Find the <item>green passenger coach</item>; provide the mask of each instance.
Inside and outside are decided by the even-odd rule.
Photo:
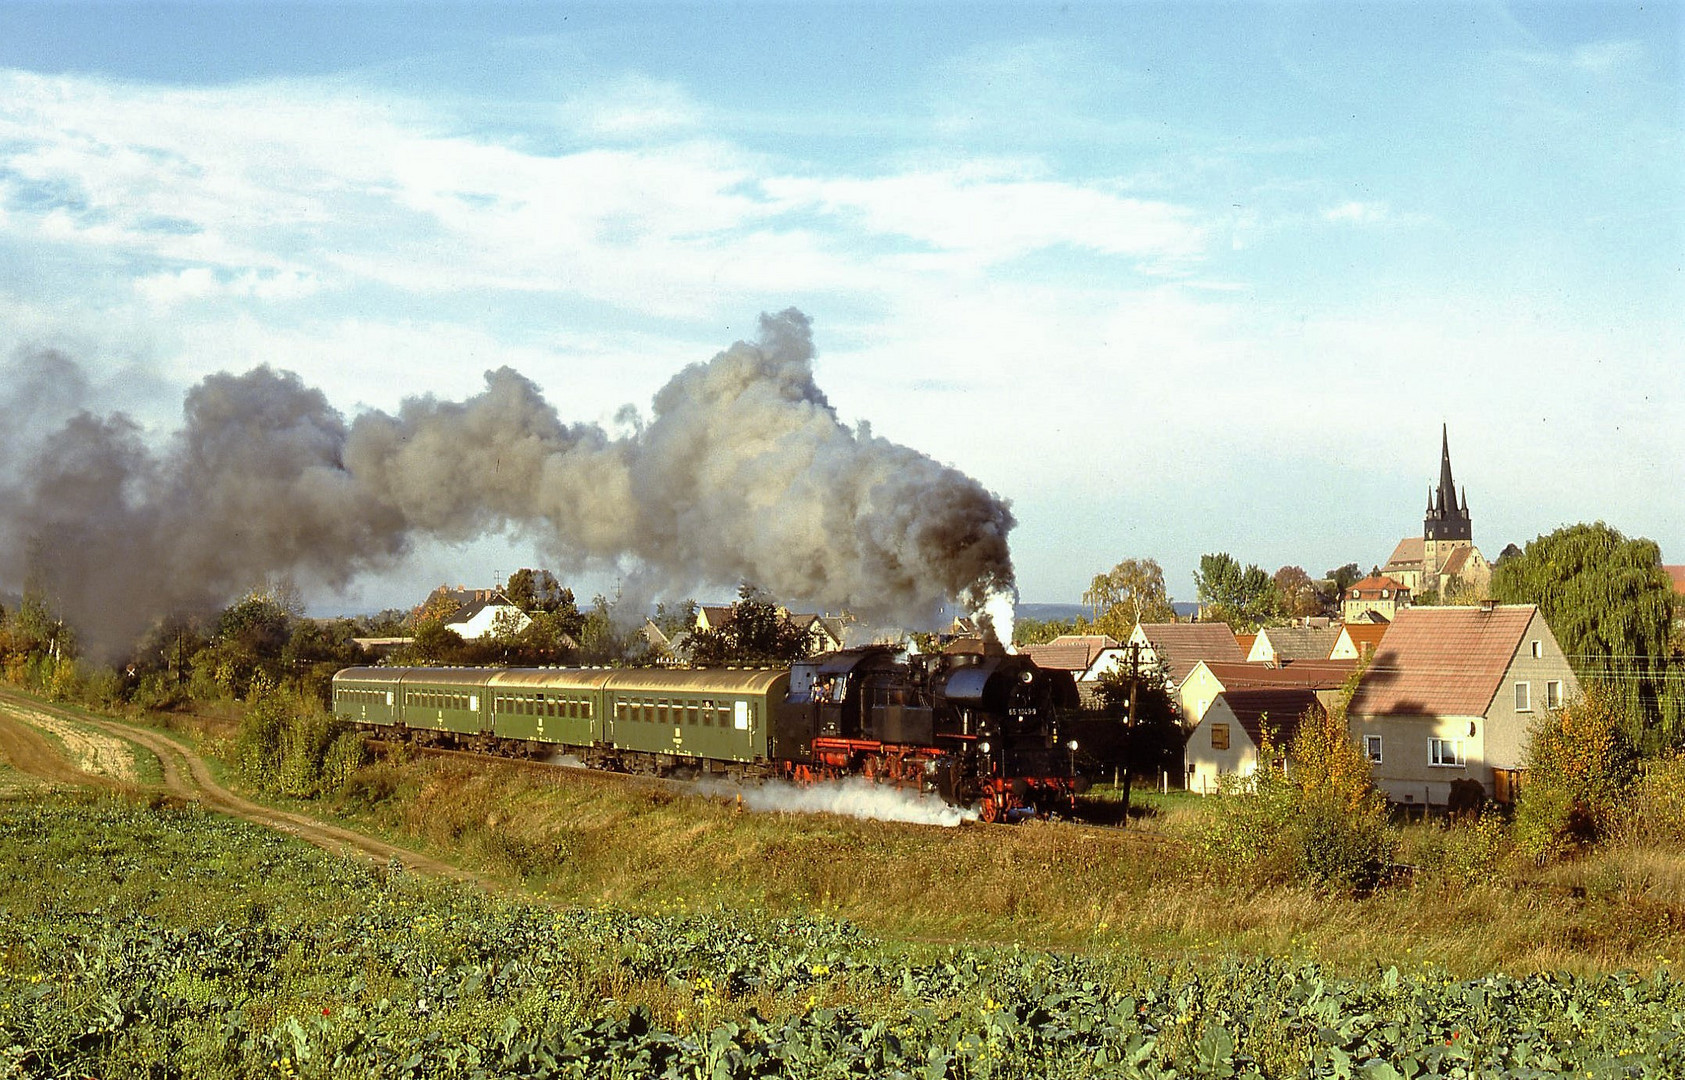
[[[344,720],[429,742],[532,755],[544,750],[569,751],[588,764],[637,771],[662,771],[683,766],[721,769],[765,764],[775,756],[771,740],[772,720],[788,692],[789,672],[782,670],[733,669],[508,669],[360,667],[343,670],[333,678],[333,712]]]

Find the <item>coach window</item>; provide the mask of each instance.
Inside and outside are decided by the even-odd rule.
[[[734,729],[739,730],[749,730],[751,723],[750,703],[746,701],[735,701]]]

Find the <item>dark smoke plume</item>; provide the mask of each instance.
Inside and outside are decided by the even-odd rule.
[[[100,416],[82,407],[87,383],[75,365],[57,352],[20,355],[3,406],[10,432],[0,456],[0,585],[40,587],[99,651],[114,656],[165,612],[214,609],[257,582],[285,574],[308,588],[342,589],[361,573],[397,566],[420,538],[460,541],[502,531],[529,539],[569,568],[614,568],[635,595],[671,595],[748,580],[789,602],[854,612],[870,625],[929,626],[949,599],[977,611],[1014,588],[1006,535],[1015,523],[1006,504],[970,478],[915,451],[843,425],[813,380],[810,320],[795,309],[761,319],[760,337],[679,372],[655,397],[651,418],[632,435],[614,438],[595,425],[565,425],[531,382],[507,367],[487,373],[485,391],[464,402],[406,399],[395,416],[375,411],[348,421],[294,375],[266,368],[207,377],[186,395],[183,427],[161,449],[148,446],[123,414]]]

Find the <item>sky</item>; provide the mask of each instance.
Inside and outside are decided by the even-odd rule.
[[[959,468],[1011,503],[1022,600],[1076,602],[1093,576],[1127,557],[1159,560],[1174,598],[1192,600],[1199,556],[1220,550],[1265,568],[1383,564],[1400,537],[1418,535],[1445,424],[1479,547],[1489,556],[1570,522],[1603,520],[1685,563],[1685,152],[1684,5],[1664,4],[380,4],[65,5],[14,1],[0,7],[0,356],[52,345],[87,365],[103,407],[128,411],[158,441],[179,424],[182,392],[208,373],[265,365],[296,372],[349,416],[423,394],[460,399],[506,363],[535,381],[566,420],[621,425],[678,371],[754,334],[758,315],[796,306],[813,318],[817,380],[842,418]],[[497,537],[464,547],[423,547],[404,569],[310,601],[317,611],[409,606],[440,581],[486,584],[546,555]],[[583,595],[613,587],[602,575],[551,565]]]

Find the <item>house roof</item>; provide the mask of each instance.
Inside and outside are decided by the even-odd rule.
[[[1446,559],[1441,571],[1445,576],[1453,576],[1462,572],[1469,559],[1472,548],[1468,547],[1457,547],[1452,550]]]
[[[731,621],[734,613],[731,605],[702,605],[697,608],[698,615],[697,624],[699,628],[705,627],[716,630],[720,629]]]
[[[1398,613],[1365,673],[1349,710],[1354,715],[1410,714],[1419,715],[1480,716],[1486,712],[1537,610],[1534,605],[1494,605],[1490,606],[1409,608]]]
[[[1344,625],[1343,632],[1361,654],[1366,647],[1378,648],[1391,623],[1353,622]]]
[[[1121,644],[1107,635],[1061,635],[1050,642],[1022,647],[1020,651],[1031,657],[1038,666],[1072,671],[1078,673],[1085,672],[1099,655],[1107,649],[1119,648]]]
[[[1339,688],[1355,669],[1356,661],[1301,661],[1278,669],[1257,663],[1207,662],[1206,668],[1226,691],[1251,688],[1297,688],[1311,690],[1329,690]]]
[[[1244,661],[1245,657],[1233,632],[1228,625],[1218,622],[1201,623],[1141,623],[1136,630],[1149,641],[1159,660],[1165,663],[1174,682],[1181,683],[1200,661]]]
[[[1285,746],[1296,735],[1301,718],[1309,711],[1322,709],[1313,691],[1297,688],[1273,687],[1226,691],[1218,697],[1224,701],[1255,745],[1262,745],[1264,729],[1268,728],[1270,741],[1277,747]]]
[[[1386,567],[1401,566],[1408,568],[1421,566],[1425,558],[1425,539],[1421,536],[1410,536],[1401,539],[1386,563]]]
[[[1389,592],[1389,599],[1395,597],[1399,591],[1408,591],[1408,587],[1387,575],[1369,575],[1347,587],[1347,599],[1359,599],[1364,597],[1379,598],[1383,589]]]
[[[466,624],[488,609],[498,611],[507,609],[519,612],[519,608],[505,600],[499,598],[474,600],[462,606],[449,618],[445,621],[445,626]]]
[[[1286,661],[1327,659],[1338,639],[1339,627],[1269,627],[1261,630],[1259,636],[1267,639],[1278,660]]]
[[[1257,637],[1257,633],[1245,634],[1237,633],[1236,636],[1237,643],[1243,655],[1248,657]]]
[[[1685,595],[1685,565],[1664,565],[1663,570],[1668,574],[1675,593],[1681,595]]]

